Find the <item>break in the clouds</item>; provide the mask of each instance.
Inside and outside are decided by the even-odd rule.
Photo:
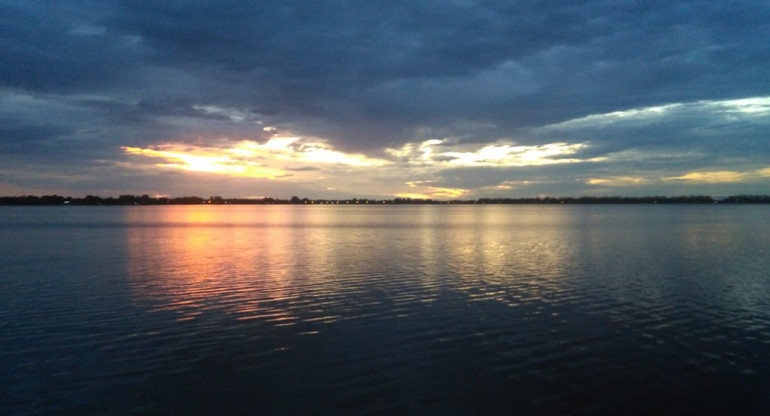
[[[135,193],[252,196],[476,198],[484,196],[706,194],[770,193],[770,6],[766,1],[588,2],[467,1],[169,1],[159,2],[71,0],[66,2],[0,0],[0,194],[57,192],[69,195]]]

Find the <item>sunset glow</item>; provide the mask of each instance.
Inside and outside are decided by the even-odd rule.
[[[295,137],[274,137],[263,144],[246,140],[231,145],[224,141],[221,146],[208,146],[204,147],[170,143],[156,146],[151,148],[121,147],[126,154],[165,160],[154,165],[158,167],[247,177],[276,179],[286,176],[293,163],[309,163],[325,165],[342,165],[362,167],[385,165],[387,161],[368,158],[362,155],[348,154],[334,150],[324,143],[305,140]]]
[[[172,169],[242,177],[289,181],[317,182],[327,190],[340,189],[334,183],[347,182],[355,186],[355,180],[350,176],[351,172],[357,172],[357,178],[366,178],[371,174],[365,168],[378,167],[376,172],[384,183],[390,180],[394,182],[405,173],[416,176],[426,176],[430,167],[462,168],[483,167],[519,167],[588,162],[600,162],[602,158],[582,159],[575,156],[588,146],[582,143],[571,144],[560,142],[537,146],[526,146],[508,142],[499,142],[494,144],[462,145],[449,140],[430,139],[419,143],[407,143],[400,149],[386,149],[385,153],[397,159],[389,160],[338,151],[321,139],[312,139],[277,134],[263,143],[249,140],[233,141],[222,140],[217,144],[202,146],[179,143],[169,143],[143,148],[123,146],[123,150],[127,155],[138,157],[136,167],[143,166],[140,161],[152,159],[160,160],[152,166],[161,169]],[[427,199],[456,199],[470,194],[470,189],[459,187],[437,186],[433,180],[411,180],[401,183],[402,191],[391,194],[400,197]],[[400,163],[399,159],[408,161],[407,171]],[[321,180],[331,182],[322,185]]]
[[[396,157],[408,159],[411,163],[416,164],[456,167],[518,167],[603,161],[604,158],[583,159],[569,156],[574,155],[588,147],[585,143],[575,143],[571,144],[560,142],[536,146],[518,145],[512,142],[500,142],[493,144],[482,144],[474,146],[457,144],[451,141],[432,139],[418,144],[409,143],[398,149],[386,149],[388,153]]]
[[[694,182],[713,183],[723,183],[738,182],[744,179],[746,175],[744,173],[733,171],[716,171],[712,172],[691,172],[680,176],[665,178],[669,180],[690,181]]]
[[[163,168],[180,169],[182,170],[258,178],[277,178],[286,174],[279,170],[263,167],[253,162],[235,160],[226,155],[197,154],[183,153],[176,151],[172,151],[126,147],[121,148],[128,154],[163,159],[167,163],[157,163],[156,166]]]
[[[649,179],[642,177],[625,177],[622,176],[618,177],[596,178],[591,178],[587,180],[587,184],[591,185],[610,186],[628,186],[639,185],[644,184],[649,182]]]

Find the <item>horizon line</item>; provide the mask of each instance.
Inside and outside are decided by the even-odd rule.
[[[399,197],[382,199],[374,198],[301,198],[296,196],[286,199],[266,196],[260,197],[242,197],[224,198],[220,196],[211,196],[207,198],[196,196],[170,197],[163,196],[153,197],[146,195],[121,194],[117,197],[105,197],[90,195],[83,197],[62,196],[57,194],[49,194],[40,196],[33,195],[11,196],[0,196],[0,205],[177,205],[222,205],[277,204],[309,205],[370,204],[590,204],[605,203],[609,204],[630,203],[644,204],[667,203],[770,203],[770,195],[760,195],[742,194],[723,197],[714,197],[707,195],[689,195],[667,196],[660,195],[638,196],[593,196],[587,195],[576,197],[563,196],[511,197],[482,197],[474,199],[465,199],[443,200],[439,199]]]

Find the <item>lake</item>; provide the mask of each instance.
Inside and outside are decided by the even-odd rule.
[[[149,414],[278,415],[657,414],[770,414],[770,206],[678,205],[521,206],[517,205],[401,205],[397,206],[254,206],[0,207],[0,413],[11,415],[144,415]]]

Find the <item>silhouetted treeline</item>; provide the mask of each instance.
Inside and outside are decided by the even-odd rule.
[[[89,195],[83,198],[65,197],[57,195],[31,196],[10,196],[0,197],[0,205],[182,205],[205,204],[260,204],[286,203],[290,201],[266,197],[258,199],[232,198],[226,199],[219,196],[213,196],[207,199],[195,196],[190,196],[173,198],[159,197],[151,197],[145,194],[140,196],[134,195],[121,195],[117,197],[110,197],[104,198],[97,196]]]
[[[731,196],[719,202],[722,203],[738,203],[742,204],[763,203],[770,203],[770,196],[766,195],[741,195],[737,196]]]
[[[682,196],[670,197],[660,196],[638,197],[622,197],[618,196],[598,197],[585,196],[576,198],[570,197],[519,198],[480,198],[477,203],[490,204],[655,204],[659,203],[664,204],[712,204],[718,201],[709,196]]]
[[[222,204],[242,205],[253,204],[315,204],[319,205],[360,204],[715,204],[739,204],[770,203],[770,195],[739,195],[717,200],[709,196],[675,196],[621,197],[617,196],[603,197],[553,197],[531,198],[482,198],[475,200],[461,200],[443,201],[428,199],[399,198],[382,200],[372,199],[308,199],[295,196],[288,200],[268,197],[256,199],[250,198],[223,198],[217,195],[206,198],[191,196],[171,198],[161,197],[151,197],[145,194],[140,196],[134,195],[123,195],[105,198],[91,195],[81,198],[67,197],[56,195],[32,196],[8,196],[0,197],[0,205],[177,205]]]

